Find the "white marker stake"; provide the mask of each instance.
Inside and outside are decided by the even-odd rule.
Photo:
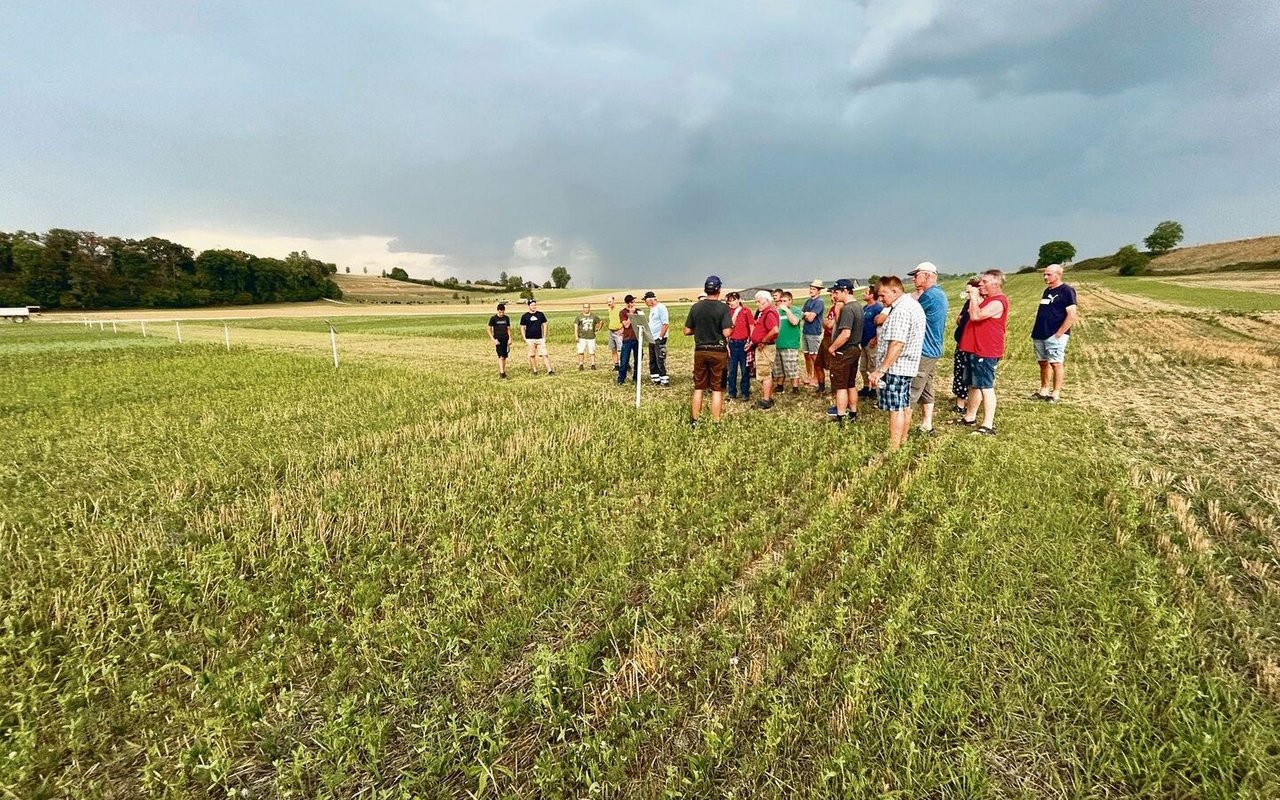
[[[229,332],[228,328],[227,323],[224,322],[224,343],[227,351],[230,352],[229,336]]]
[[[118,333],[117,328],[116,321],[113,320],[113,333]]]
[[[333,325],[327,322],[330,332],[334,366],[336,370],[339,365],[338,349],[336,343],[336,331]]]
[[[105,329],[105,323],[102,321],[99,322],[99,327],[100,331],[104,331]]]
[[[144,339],[147,336],[146,331],[145,320],[141,320],[141,332]]]
[[[175,320],[175,327],[177,335],[177,340],[179,344],[182,344],[182,338],[180,326],[180,321]]]

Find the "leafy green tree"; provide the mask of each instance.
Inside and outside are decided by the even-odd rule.
[[[1051,241],[1040,246],[1036,267],[1042,268],[1051,264],[1063,264],[1071,262],[1074,258],[1077,252],[1074,246],[1066,241]]]
[[[1184,236],[1183,226],[1178,222],[1171,220],[1165,220],[1156,225],[1153,231],[1143,242],[1152,253],[1162,254],[1174,249],[1182,240]]]
[[[552,289],[553,285],[552,281],[548,280],[542,284],[541,288],[546,289]]]
[[[551,271],[551,279],[555,288],[560,289],[567,288],[571,279],[570,274],[564,266],[558,266]]]
[[[520,293],[520,299],[530,300],[534,299],[534,295],[533,291],[531,287],[525,286]]]
[[[510,290],[515,290],[520,288],[524,285],[524,281],[522,277],[517,275],[511,275],[506,278],[505,286]]]
[[[402,267],[393,267],[388,276],[393,280],[406,281],[410,278],[407,273]]]
[[[1145,272],[1149,261],[1149,256],[1141,252],[1133,245],[1126,245],[1119,249],[1112,259],[1117,268],[1118,274],[1124,276],[1130,276],[1139,275]]]

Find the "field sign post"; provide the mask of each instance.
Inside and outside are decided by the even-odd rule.
[[[182,337],[180,325],[180,321],[175,319],[175,326],[178,344],[182,344]]]
[[[229,331],[227,323],[224,320],[224,341],[225,347],[228,352],[230,351],[229,336]]]
[[[336,370],[339,365],[338,349],[336,343],[336,330],[332,324],[326,320],[326,325],[328,325],[330,334],[334,366]]]
[[[116,322],[114,319],[112,323],[113,329],[113,334],[118,332]]]
[[[104,322],[100,320],[99,323],[99,330],[104,332],[105,328],[105,324]]]
[[[638,410],[641,405],[642,366],[645,362],[644,353],[653,338],[648,325],[647,315],[644,311],[631,314],[630,320],[632,324],[632,329],[636,336],[637,341],[635,378],[636,384],[636,394],[635,405]]]
[[[145,320],[141,320],[141,328],[142,338],[146,338],[147,334],[146,333],[146,329]]]

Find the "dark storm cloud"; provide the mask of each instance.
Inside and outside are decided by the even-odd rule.
[[[1132,2],[1059,4],[1027,0],[721,4],[499,3],[306,4],[192,3],[5,6],[0,12],[11,69],[1,76],[0,228],[74,226],[128,234],[199,228],[315,239],[383,235],[396,251],[442,254],[441,274],[480,275],[510,268],[535,274],[567,261],[600,283],[689,283],[710,269],[755,278],[882,271],[929,258],[949,269],[1025,263],[1047,239],[1068,238],[1088,255],[1141,239],[1159,219],[1178,218],[1198,241],[1273,232],[1280,153],[1280,74],[1269,51],[1280,29],[1278,12],[1259,3]]]

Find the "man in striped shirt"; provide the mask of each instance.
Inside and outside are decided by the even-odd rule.
[[[918,301],[905,293],[901,279],[895,276],[884,276],[878,282],[878,295],[887,310],[887,317],[877,334],[877,368],[868,375],[873,385],[879,388],[879,408],[889,413],[889,450],[897,450],[907,438],[911,416],[910,392],[912,383],[919,370],[926,326],[925,314]]]

